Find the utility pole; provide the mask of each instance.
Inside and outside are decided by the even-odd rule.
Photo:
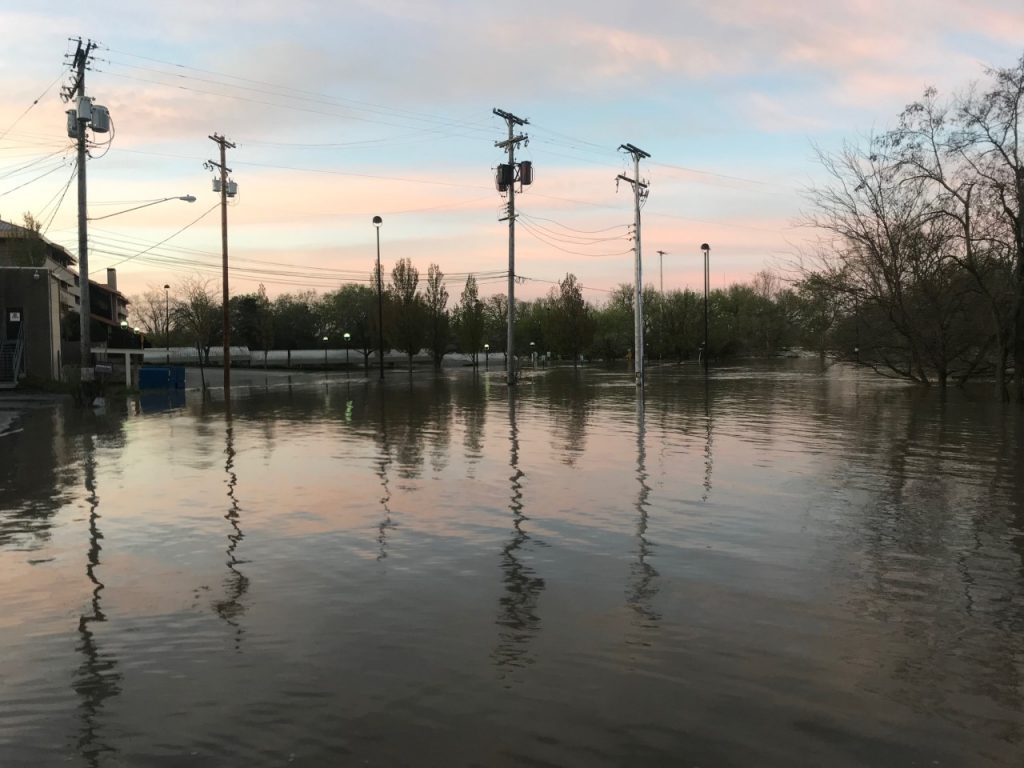
[[[659,287],[659,293],[664,294],[663,277],[663,256],[669,253],[663,250],[658,250],[657,252],[659,256],[659,278],[660,282]]]
[[[706,373],[708,369],[709,343],[709,314],[708,307],[710,280],[709,279],[709,263],[710,245],[704,242],[701,246],[704,259],[704,334],[703,357],[704,368]]]
[[[82,381],[92,381],[94,372],[91,363],[91,311],[89,281],[87,214],[87,174],[86,169],[87,157],[86,128],[92,117],[91,102],[85,97],[85,73],[96,45],[90,40],[83,44],[79,37],[71,66],[75,74],[72,82],[63,92],[64,101],[74,103],[74,109],[68,111],[68,131],[77,141],[78,240],[78,251],[80,290],[80,361]]]
[[[648,183],[640,179],[639,164],[641,159],[650,158],[650,154],[629,143],[620,145],[619,149],[627,152],[632,156],[634,163],[634,178],[621,174],[617,175],[617,180],[625,181],[632,186],[634,193],[635,222],[634,226],[635,248],[634,309],[635,327],[634,332],[635,358],[635,379],[637,385],[642,386],[644,374],[644,331],[641,238],[641,219],[640,212],[642,204],[648,196]]]
[[[226,408],[230,409],[230,374],[231,368],[230,345],[229,281],[228,258],[227,198],[235,196],[237,188],[236,183],[227,179],[231,169],[226,166],[226,149],[237,146],[219,134],[215,133],[208,137],[219,146],[219,163],[211,160],[203,164],[209,170],[216,169],[220,170],[220,179],[214,179],[214,191],[219,191],[221,196],[222,260],[222,295],[223,317],[223,369],[224,391]]]
[[[515,300],[514,295],[515,277],[515,183],[516,179],[515,148],[519,143],[528,143],[528,135],[515,133],[516,126],[526,125],[529,121],[508,112],[495,108],[492,112],[506,121],[508,128],[508,139],[494,143],[497,148],[508,149],[508,164],[498,166],[497,183],[499,192],[508,191],[507,216],[498,221],[509,221],[508,310],[506,355],[507,369],[507,385],[515,385],[514,337]],[[525,184],[532,183],[532,175],[528,180],[523,177],[523,169],[520,169],[519,179]],[[527,172],[532,174],[532,168],[528,165]]]

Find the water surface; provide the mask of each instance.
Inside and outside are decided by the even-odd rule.
[[[0,765],[343,765],[1020,766],[1024,744],[1024,416],[981,395],[925,393],[842,369],[791,364],[715,370],[710,379],[678,368],[655,372],[642,398],[624,373],[537,371],[511,395],[496,374],[395,375],[382,387],[372,380],[275,377],[237,388],[231,412],[190,392],[185,404],[158,395],[95,413],[61,405],[24,410],[0,441]]]

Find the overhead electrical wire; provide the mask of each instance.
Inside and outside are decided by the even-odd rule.
[[[4,192],[0,194],[0,198],[1,198],[35,182],[69,165],[66,161],[62,160],[59,164],[36,177]]]
[[[218,84],[223,86],[251,90],[269,95],[299,99],[403,119],[408,119],[439,126],[490,133],[490,122],[462,120],[348,98],[334,96],[255,79],[205,69],[117,50],[104,46],[105,50],[115,53],[172,67],[176,69],[193,71],[250,84],[261,88],[255,88],[201,78],[176,72],[166,72],[150,68],[150,70],[171,77],[190,79]],[[145,69],[125,62],[108,61],[122,66]],[[266,91],[267,87],[275,90]]]
[[[53,209],[46,224],[42,230],[43,235],[47,233],[61,207],[72,182],[77,177],[77,166],[74,166],[68,180],[61,191],[59,200]],[[40,216],[45,216],[45,212],[50,203],[48,202],[40,212]]]
[[[62,65],[61,69],[58,75],[28,107],[0,134],[0,140],[3,140],[7,135],[46,95],[52,88],[58,82],[63,78],[67,70],[67,65]]]

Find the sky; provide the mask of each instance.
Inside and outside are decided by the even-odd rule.
[[[701,243],[711,245],[711,288],[747,281],[764,268],[782,271],[819,235],[802,224],[807,189],[824,177],[814,156],[894,125],[900,110],[932,85],[947,95],[983,78],[986,67],[1012,66],[1024,52],[1024,7],[1019,0],[844,0],[730,1],[652,0],[636,7],[601,0],[524,0],[513,5],[464,0],[359,0],[223,3],[95,0],[88,4],[0,1],[5,44],[0,51],[0,218],[18,223],[28,211],[43,222],[46,236],[78,254],[74,153],[60,95],[75,37],[98,43],[86,82],[86,93],[110,110],[114,133],[99,136],[87,166],[89,206],[90,224],[90,277],[103,282],[107,267],[116,267],[120,290],[130,296],[197,278],[220,290],[221,236],[218,201],[203,161],[216,159],[215,132],[235,143],[227,162],[240,191],[228,208],[232,295],[265,286],[268,294],[335,290],[344,282],[367,281],[377,253],[372,216],[381,215],[381,259],[386,275],[399,258],[409,258],[424,277],[431,262],[442,268],[454,304],[471,272],[485,295],[507,291],[508,229],[493,177],[508,126],[491,111],[497,107],[529,120],[517,159],[533,162],[535,182],[516,195],[516,298],[540,297],[572,272],[596,305],[618,284],[633,282],[633,190],[615,177],[633,174],[632,159],[617,148],[628,142],[649,153],[639,171],[649,186],[641,223],[644,283],[666,290],[703,287]],[[149,201],[195,195],[193,204],[175,199],[127,212]]]

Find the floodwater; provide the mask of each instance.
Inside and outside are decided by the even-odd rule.
[[[388,381],[275,377],[237,390],[229,418],[222,403],[150,397],[95,413],[60,404],[23,411],[0,438],[0,766],[114,766],[422,765],[427,766],[1022,766],[1024,758],[1024,414],[978,394],[922,392],[844,369],[791,361],[763,367],[654,372],[642,400],[622,372],[537,371],[511,396],[497,373],[391,374]]]

